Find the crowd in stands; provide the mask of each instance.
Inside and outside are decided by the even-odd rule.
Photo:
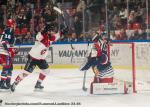
[[[147,19],[147,11],[146,4],[146,0],[129,0],[128,6],[126,0],[123,0],[123,1],[119,3],[114,6],[111,7],[110,15],[110,19],[113,19],[110,22],[111,29],[112,33],[111,32],[112,38],[112,39],[116,40],[142,40],[149,39],[148,30],[148,26],[150,19],[149,21],[149,16]],[[112,3],[114,3],[113,1]]]
[[[129,0],[128,4],[126,0],[108,0],[107,9],[108,17],[106,17],[106,9],[105,2],[99,2],[102,0],[55,0],[61,5],[59,5],[64,12],[65,22],[68,26],[69,32],[61,38],[58,42],[64,41],[69,42],[86,41],[91,40],[91,36],[94,30],[98,30],[101,32],[109,32],[105,34],[110,36],[111,40],[141,40],[150,39],[149,34],[148,26],[150,21],[150,17],[147,18],[146,0]],[[6,20],[9,18],[13,19],[16,23],[15,32],[14,32],[17,38],[17,43],[30,44],[34,43],[36,33],[42,30],[46,24],[53,22],[57,24],[61,28],[63,21],[57,13],[52,10],[52,0],[0,0],[0,32],[1,34],[6,24]]]

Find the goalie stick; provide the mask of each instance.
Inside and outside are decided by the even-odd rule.
[[[87,71],[88,70],[84,71],[84,75],[83,80],[82,89],[83,91],[87,91],[87,89],[85,85],[86,81],[86,75]]]
[[[72,43],[69,45],[71,46],[72,54],[71,59],[71,63],[73,63],[74,54],[75,48],[74,48]]]
[[[87,71],[88,70],[84,71],[83,81],[82,88],[83,91],[87,91],[86,83],[86,79]],[[87,51],[89,51],[89,48],[88,50],[89,46],[89,42],[88,40]]]

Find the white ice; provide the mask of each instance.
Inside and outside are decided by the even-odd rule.
[[[86,85],[88,89],[86,93],[82,90],[83,72],[82,72],[77,69],[50,69],[50,72],[43,83],[44,87],[45,87],[43,91],[41,92],[35,92],[34,90],[34,86],[38,77],[38,73],[37,70],[27,77],[16,87],[16,91],[14,93],[6,92],[0,92],[0,97],[3,101],[1,105],[0,106],[5,107],[16,107],[15,103],[16,104],[27,103],[32,105],[17,105],[17,107],[28,107],[26,106],[33,107],[150,107],[150,92],[139,93],[133,94],[128,94],[124,95],[124,94],[103,95],[91,95],[89,92],[90,82],[92,81],[93,73],[90,71],[87,72],[87,78]],[[43,105],[41,104],[48,103],[64,103],[78,103],[79,105]],[[16,75],[20,72],[19,70],[13,72],[13,76],[12,80],[13,82]],[[36,103],[39,105],[33,105],[30,103]],[[12,103],[15,105],[6,105]]]

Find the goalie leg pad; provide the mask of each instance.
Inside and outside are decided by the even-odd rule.
[[[100,83],[113,83],[113,77],[109,78],[99,78]]]
[[[107,94],[127,94],[128,92],[127,93],[128,89],[128,86],[127,88],[126,82],[118,82],[114,83],[91,83],[90,92],[92,94],[102,94],[100,95],[104,94],[102,95]]]

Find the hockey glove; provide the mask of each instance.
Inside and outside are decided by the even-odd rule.
[[[69,29],[67,28],[69,27],[65,27],[61,29],[61,33],[64,35],[68,34]]]

